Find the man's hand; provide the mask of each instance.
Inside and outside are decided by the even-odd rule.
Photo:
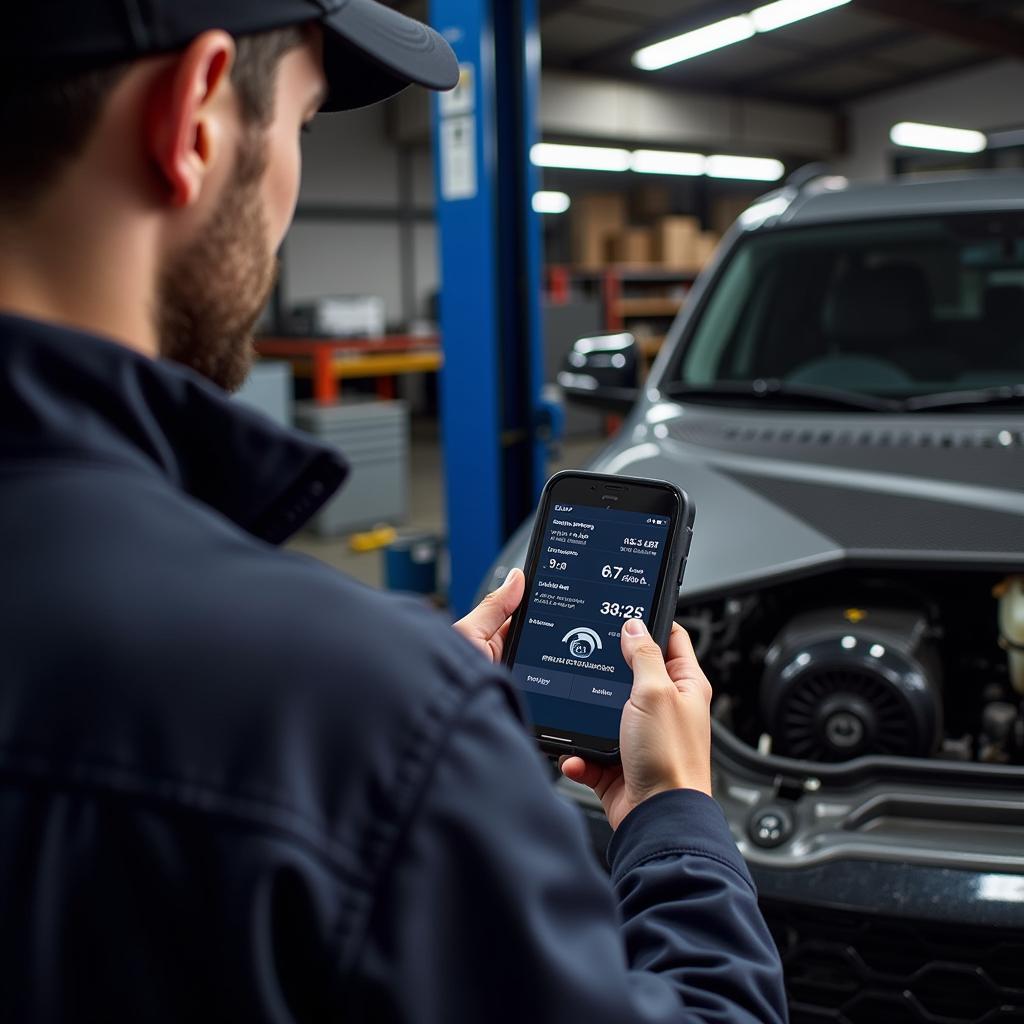
[[[525,576],[521,570],[512,568],[500,588],[488,594],[474,610],[452,626],[491,660],[496,663],[501,660],[511,616],[522,600],[525,587]]]
[[[564,756],[559,767],[568,779],[591,787],[600,798],[610,824],[614,830],[634,807],[649,797],[669,789],[688,788],[711,794],[710,761],[710,713],[711,687],[699,665],[686,631],[675,623],[669,641],[667,662],[640,619],[627,619],[622,629],[622,651],[634,674],[633,688],[623,711],[620,732],[621,767],[588,762],[577,756]]]

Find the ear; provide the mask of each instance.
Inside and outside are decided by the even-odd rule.
[[[193,204],[200,195],[204,181],[224,136],[225,119],[233,108],[225,101],[229,90],[231,69],[235,58],[235,41],[226,31],[214,30],[201,34],[173,61],[159,81],[147,110],[147,136],[150,155],[159,173],[166,183],[171,203],[178,208]]]

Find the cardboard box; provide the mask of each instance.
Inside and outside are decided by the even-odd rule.
[[[696,217],[688,216],[670,216],[661,218],[656,229],[653,255],[654,259],[666,266],[683,269],[689,269],[696,265],[698,257],[698,246],[700,235],[700,223]]]
[[[653,233],[650,228],[634,228],[622,229],[611,236],[609,248],[609,257],[612,263],[633,264],[648,264],[652,262],[653,250]]]
[[[698,237],[696,245],[696,251],[697,265],[701,269],[710,262],[720,241],[720,237],[718,233],[714,231],[706,231],[701,233]]]
[[[576,198],[571,208],[572,248],[572,258],[574,263],[585,269],[599,269],[606,264],[609,237],[625,228],[627,224],[627,208],[625,196],[617,193],[594,193]]]

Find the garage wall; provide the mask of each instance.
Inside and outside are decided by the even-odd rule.
[[[887,136],[892,125],[901,119],[983,130],[1003,129],[1024,124],[1024,64],[1006,60],[930,81],[909,88],[880,95],[853,105],[848,109],[850,149],[849,157],[836,163],[840,172],[856,178],[876,178],[889,176],[891,146]]]
[[[298,215],[284,245],[283,295],[286,306],[328,294],[372,294],[384,297],[387,321],[393,324],[424,316],[430,294],[437,286],[436,232],[433,223],[421,220],[411,223],[403,236],[401,213],[404,160],[408,203],[421,210],[433,207],[433,174],[430,150],[424,146],[399,149],[388,130],[388,104],[377,107],[316,119],[312,131],[303,137],[303,176]],[[403,242],[408,241],[409,254],[403,254]]]
[[[384,298],[386,315],[389,322],[401,319],[402,302],[399,228],[396,224],[372,224],[356,222],[300,222],[293,226],[286,245],[285,258],[285,296],[289,304],[328,295],[365,294],[379,295]]]
[[[403,157],[394,141],[396,133],[406,142],[408,200],[421,211],[433,208],[433,166],[427,138],[427,99],[411,90],[394,103],[338,116],[317,119],[313,132],[303,139],[304,175],[300,206],[329,204],[378,212],[377,219],[299,219],[287,240],[284,296],[287,304],[323,294],[367,291],[384,296],[389,322],[425,315],[429,294],[439,286],[434,224],[420,220],[408,232],[412,253],[403,255],[403,237],[399,224]],[[589,77],[548,72],[543,76],[542,127],[549,134],[616,134],[639,141],[659,136],[663,144],[702,143],[751,150],[788,144],[807,153],[828,154],[834,137],[834,122],[829,114],[783,105],[675,95],[641,86],[612,85]],[[838,171],[857,178],[886,177],[890,171],[889,127],[898,120],[913,120],[990,130],[1024,125],[1024,64],[1005,60],[864,100],[848,108],[849,155],[833,160]]]
[[[836,118],[829,112],[773,102],[715,96],[558,71],[546,71],[542,76],[540,124],[544,133],[553,136],[592,136],[641,145],[646,143],[761,155],[784,155],[788,150],[809,158],[834,154],[836,147]]]
[[[338,202],[397,205],[399,200],[398,152],[387,137],[385,120],[382,106],[316,118],[309,133],[303,136],[302,145],[304,168],[300,202]]]
[[[403,235],[399,213],[404,172],[408,203],[421,212],[434,208],[434,188],[428,98],[424,92],[410,89],[391,102],[366,110],[316,119],[311,133],[303,138],[304,173],[298,220],[285,243],[284,305],[328,294],[368,292],[384,296],[389,323],[425,316],[430,295],[439,285],[436,230],[432,222],[419,218]],[[541,127],[544,134],[604,137],[612,135],[639,143],[702,146],[729,152],[773,152],[787,148],[806,156],[831,154],[835,149],[836,121],[832,114],[789,105],[704,96],[638,84],[613,83],[591,76],[546,71],[542,80]]]

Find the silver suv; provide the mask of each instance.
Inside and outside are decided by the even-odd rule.
[[[745,211],[694,288],[642,389],[630,338],[586,339],[571,355],[560,380],[570,399],[628,411],[623,427],[586,469],[674,480],[695,499],[698,520],[676,617],[688,627],[714,687],[716,793],[753,872],[787,967],[793,1024],[1024,1021],[1024,174],[1012,173],[852,186],[826,177],[769,194]],[[524,558],[529,522],[507,546],[484,587],[491,587]],[[589,793],[566,786],[588,816],[598,850],[609,836]]]

